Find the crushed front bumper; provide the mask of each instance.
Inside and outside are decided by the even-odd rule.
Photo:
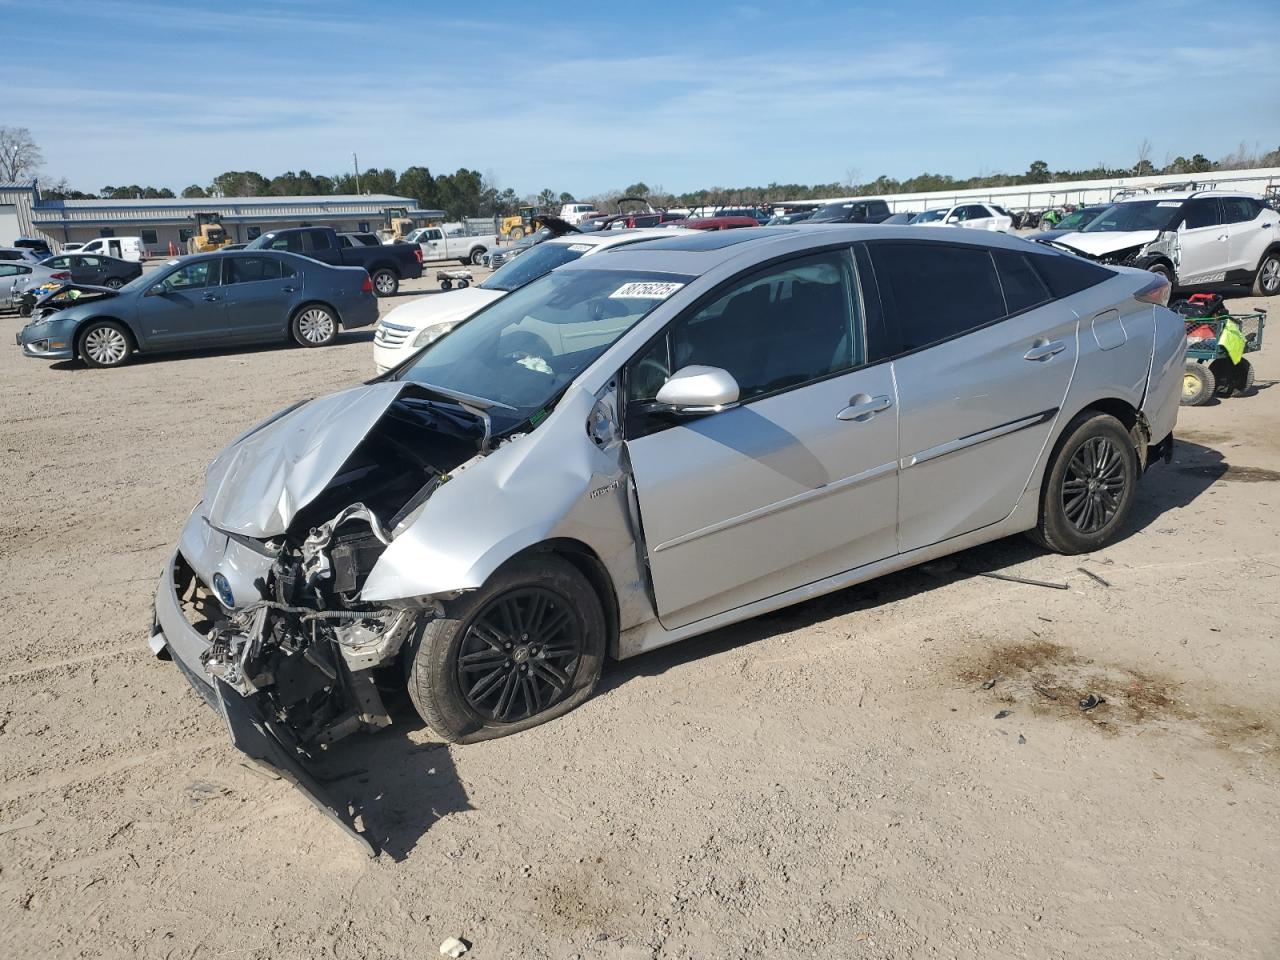
[[[295,785],[309,801],[337,824],[372,857],[377,853],[368,840],[356,827],[345,806],[336,803],[303,765],[296,752],[263,709],[263,695],[244,696],[205,672],[200,656],[211,646],[207,638],[187,620],[182,608],[176,576],[179,554],[175,551],[166,564],[156,591],[154,615],[149,645],[154,654],[172,659],[195,690],[222,717],[234,746],[278,776]]]

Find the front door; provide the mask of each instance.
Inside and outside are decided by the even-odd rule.
[[[298,301],[296,295],[301,285],[301,278],[295,275],[292,266],[286,266],[287,276],[282,270],[282,259],[271,255],[247,256],[226,256],[222,291],[226,310],[228,336],[238,339],[277,339],[285,334],[292,305]]]
[[[1072,310],[1056,303],[1025,254],[974,246],[897,241],[868,243],[889,329],[900,337],[893,366],[899,398],[899,547],[903,553],[996,523],[1014,510],[1057,418],[1077,361],[1077,318]]]
[[[676,628],[892,555],[896,551],[897,449],[896,399],[890,364],[868,365],[865,334],[853,263],[846,249],[788,261],[739,278],[711,302],[690,310],[630,363],[625,379],[628,399],[627,442],[659,618],[665,628]],[[739,382],[738,406],[693,420],[647,414],[645,407],[672,372],[695,364],[726,369]]]
[[[447,259],[445,243],[442,230],[435,228],[430,228],[423,236],[424,259],[428,261],[439,261]]]
[[[1211,197],[1195,197],[1185,203],[1182,225],[1178,228],[1179,256],[1177,279],[1180,284],[1187,285],[1219,282],[1224,279],[1229,255],[1228,234],[1219,201]]]
[[[186,263],[172,270],[150,286],[146,294],[138,299],[138,321],[145,344],[154,347],[198,346],[203,342],[217,342],[227,336],[227,324],[221,284],[221,258],[209,258]]]

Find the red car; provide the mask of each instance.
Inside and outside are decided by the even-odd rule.
[[[687,219],[669,224],[698,230],[722,230],[749,227],[759,227],[759,223],[755,218],[747,216],[719,216],[715,217]]]

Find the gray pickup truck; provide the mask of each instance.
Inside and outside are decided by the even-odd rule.
[[[278,230],[263,234],[248,244],[246,249],[280,250],[298,254],[331,265],[364,267],[371,277],[376,295],[382,297],[394,295],[398,290],[401,280],[421,278],[423,258],[421,248],[415,244],[400,243],[371,246],[344,244],[341,235],[329,227],[302,227]]]

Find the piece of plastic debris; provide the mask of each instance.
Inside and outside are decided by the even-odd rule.
[[[1013,711],[1007,709],[1003,709],[996,714],[994,718],[998,720],[1003,719],[1007,717],[1012,715]]]
[[[450,957],[455,959],[464,955],[470,948],[470,944],[467,942],[458,938],[450,937],[443,942],[440,946],[439,951],[441,955]]]
[[[1077,567],[1078,571],[1089,577],[1093,580],[1105,587],[1110,587],[1111,585],[1109,581],[1083,567]]]
[[[1161,780],[1166,779],[1160,774],[1158,772],[1152,771],[1152,775],[1154,779]]]
[[[1010,582],[1061,590],[1070,590],[1069,585],[1049,582],[1009,575],[986,572],[978,572],[978,576]]]
[[[1089,711],[1106,702],[1105,698],[1091,693],[1079,701],[1079,708],[1083,711]]]
[[[993,676],[982,684],[982,689],[989,690],[993,688],[997,682],[998,678]]]
[[[1028,742],[1023,734],[1019,734],[1017,742],[1019,744],[1025,744]]]

